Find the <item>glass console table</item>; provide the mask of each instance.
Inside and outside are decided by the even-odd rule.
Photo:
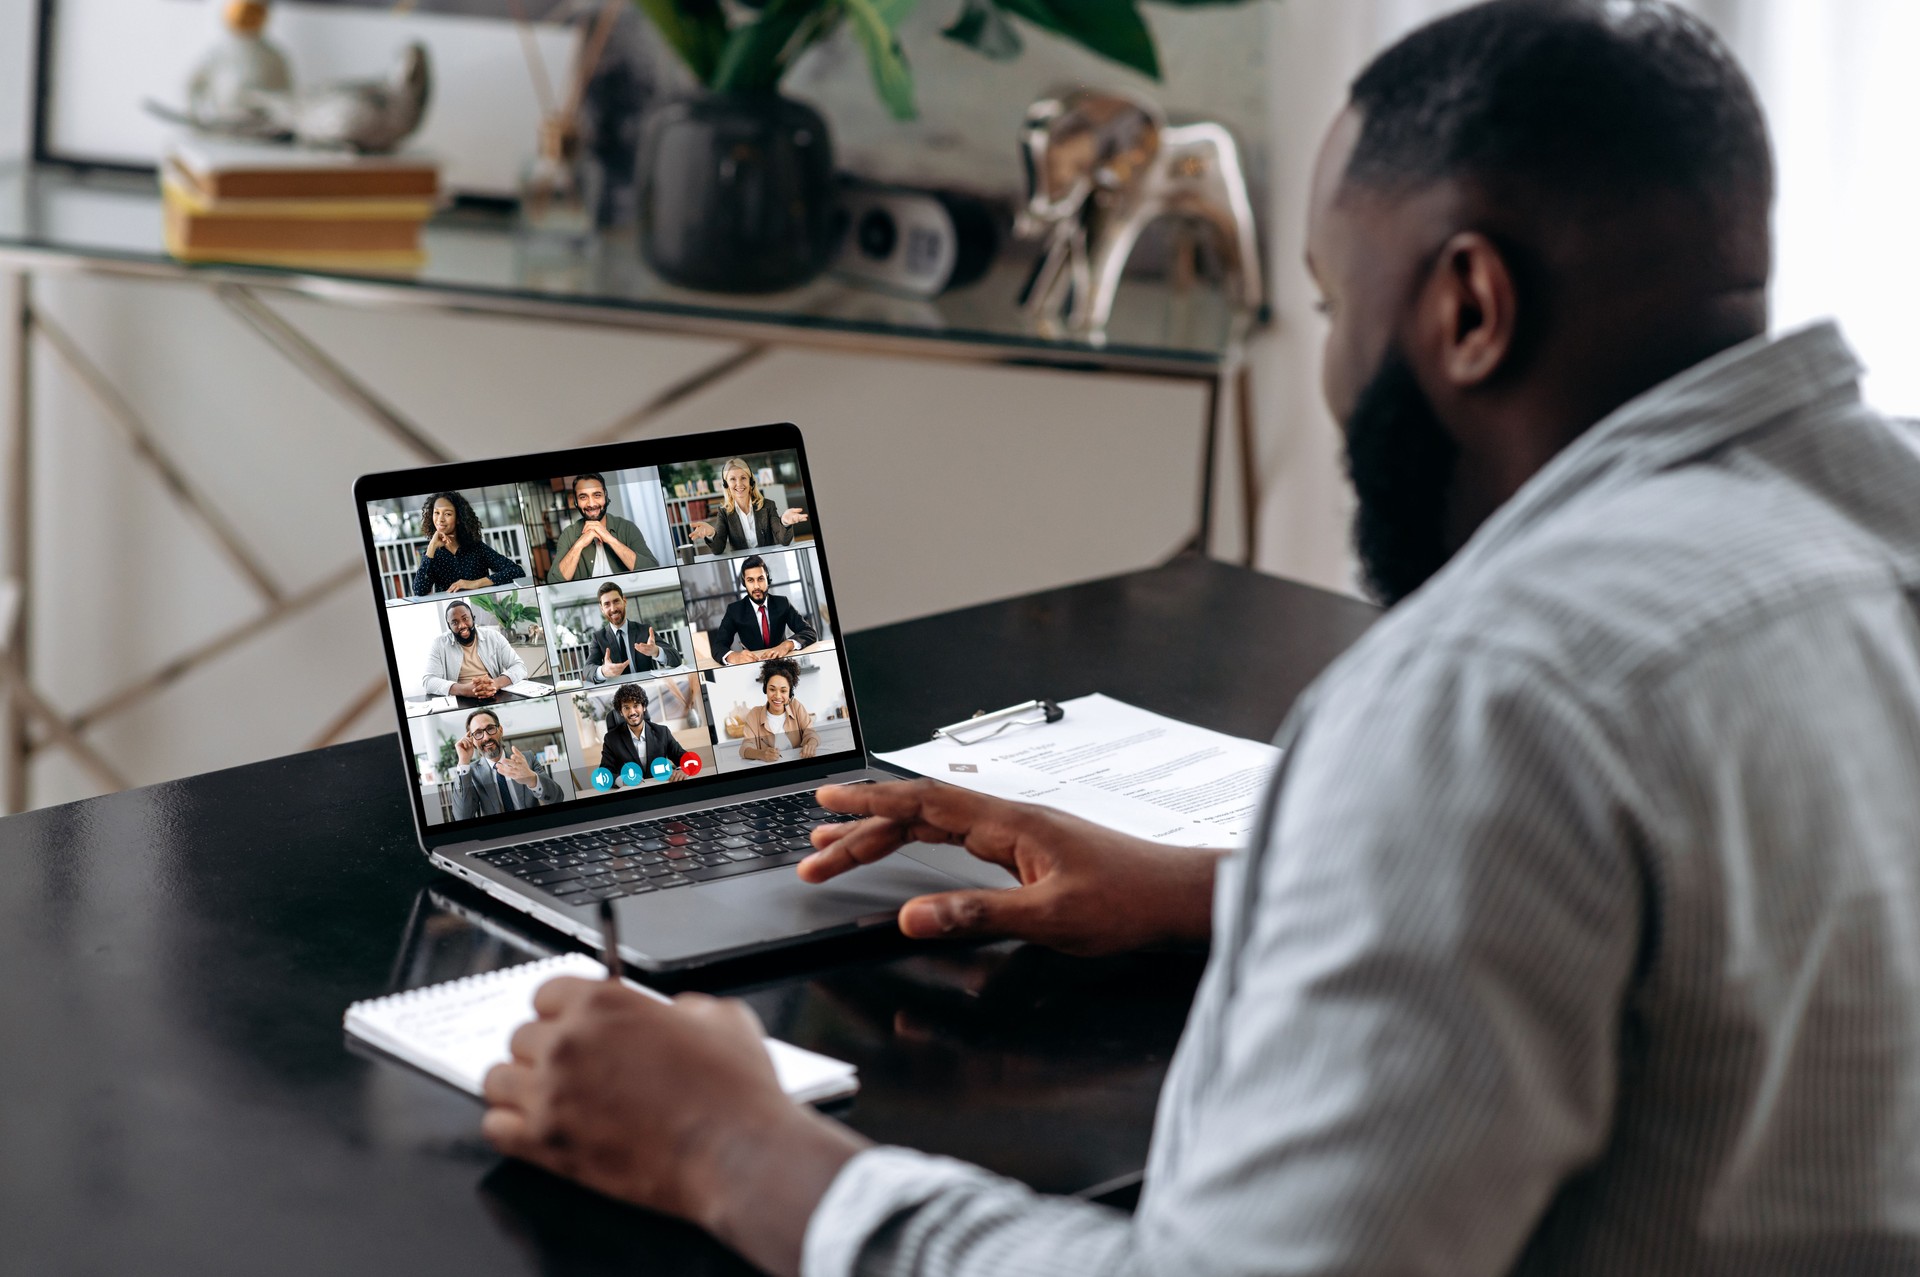
[[[122,774],[82,735],[87,727],[146,692],[168,685],[266,625],[281,623],[359,574],[358,562],[289,599],[193,479],[171,461],[128,401],[70,334],[33,303],[33,277],[55,271],[201,285],[322,389],[429,463],[453,459],[450,453],[262,299],[287,294],[344,306],[553,321],[733,341],[735,350],[663,388],[583,444],[637,436],[655,415],[784,347],[1187,381],[1205,390],[1193,550],[1207,551],[1214,534],[1214,481],[1229,400],[1233,400],[1242,543],[1251,557],[1257,500],[1251,463],[1252,408],[1243,352],[1248,323],[1216,288],[1129,279],[1103,341],[1042,332],[1016,301],[1031,260],[1009,249],[984,279],[933,300],[893,297],[825,277],[801,289],[765,296],[708,295],[671,286],[645,268],[630,238],[609,237],[574,259],[530,255],[507,214],[455,207],[427,225],[425,267],[405,275],[349,275],[280,268],[180,263],[164,252],[158,190],[152,177],[25,164],[0,167],[0,270],[17,274],[7,506],[9,559],[0,577],[18,588],[11,632],[0,632],[0,677],[10,692],[3,741],[7,787],[0,809],[17,812],[28,805],[26,760],[41,747],[62,748],[106,788],[124,788]],[[30,353],[42,343],[90,395],[132,451],[206,530],[262,598],[262,610],[149,675],[71,714],[57,710],[35,689],[25,619],[32,607],[33,417]],[[353,700],[313,745],[327,744],[385,690],[384,679]]]

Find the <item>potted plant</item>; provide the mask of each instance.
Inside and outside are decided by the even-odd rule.
[[[495,618],[510,642],[530,642],[532,627],[538,624],[541,615],[539,609],[519,602],[517,590],[496,595],[478,596],[475,600],[476,604]]]
[[[702,92],[663,103],[650,111],[642,127],[638,183],[642,252],[663,278],[688,287],[734,292],[775,291],[804,283],[825,267],[832,247],[833,159],[827,124],[812,108],[779,95],[778,84],[802,53],[846,25],[867,56],[877,94],[896,119],[914,117],[914,81],[896,32],[916,0],[634,0],[702,86]],[[1153,39],[1135,0],[966,0],[944,35],[993,59],[1015,58],[1022,48],[1014,17],[1081,44],[1089,50],[1157,79],[1160,70]],[[1174,3],[1229,3],[1233,0],[1170,0]]]

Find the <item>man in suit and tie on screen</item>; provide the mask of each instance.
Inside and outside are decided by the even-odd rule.
[[[591,635],[588,658],[582,676],[588,684],[603,684],[661,669],[675,668],[682,662],[680,653],[665,636],[658,636],[651,626],[628,620],[626,598],[617,584],[609,580],[598,590],[598,603],[607,623]]]
[[[526,757],[518,747],[507,749],[501,723],[492,710],[475,710],[466,718],[466,734],[454,742],[460,763],[452,771],[452,807],[455,820],[525,810],[563,800],[562,788],[542,766]]]
[[[788,655],[817,641],[817,635],[809,619],[783,596],[772,592],[764,560],[756,554],[741,561],[740,580],[745,595],[730,605],[710,636],[709,652],[722,664],[747,664]],[[742,651],[730,650],[737,638],[742,643]]]

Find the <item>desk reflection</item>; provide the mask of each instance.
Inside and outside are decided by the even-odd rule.
[[[914,944],[896,936],[806,948],[651,981],[666,993],[692,989],[740,997],[754,1009],[771,1035],[853,1063],[861,1070],[861,1092],[826,1110],[873,1140],[964,1158],[1049,1193],[1097,1194],[1137,1180],[1145,1158],[1158,1093],[1204,961],[1198,955],[1162,953],[1086,960],[1012,942],[980,946]],[[565,938],[513,915],[460,883],[421,889],[394,960],[391,990],[398,991],[534,960],[573,947]]]

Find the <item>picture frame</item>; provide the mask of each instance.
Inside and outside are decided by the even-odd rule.
[[[385,75],[402,48],[416,39],[427,47],[434,83],[424,125],[410,143],[441,160],[443,187],[455,195],[511,198],[537,143],[540,109],[519,30],[510,19],[510,0],[424,0],[399,13],[389,0],[276,0],[265,35],[287,54],[299,84]],[[34,161],[81,168],[152,171],[171,128],[142,105],[149,100],[179,107],[190,70],[222,34],[220,0],[39,0],[33,145]],[[575,51],[578,31],[560,21],[533,22],[533,43],[554,81],[563,80]],[[551,15],[553,4],[527,0],[527,11]]]

